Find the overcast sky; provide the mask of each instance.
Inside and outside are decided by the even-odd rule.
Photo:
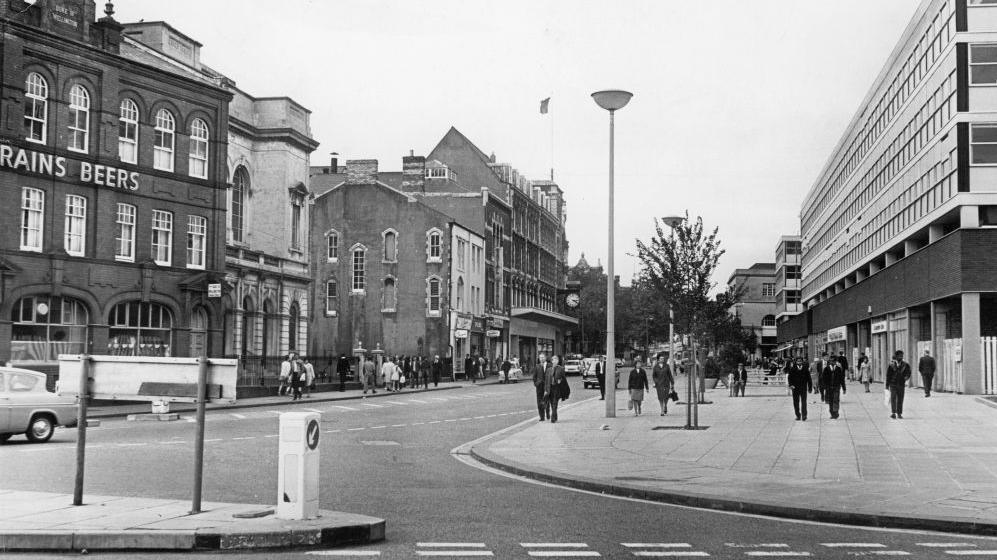
[[[535,180],[549,177],[551,167],[567,198],[570,265],[582,254],[593,264],[607,255],[608,114],[595,106],[589,94],[600,89],[626,89],[636,94],[630,104],[616,115],[616,269],[626,284],[634,270],[634,240],[653,234],[653,218],[688,212],[719,228],[725,253],[714,280],[723,285],[734,269],[772,260],[779,235],[798,233],[801,202],[919,4],[919,0],[712,0],[708,1],[466,0],[439,1],[313,0],[126,0],[115,3],[119,22],[164,20],[203,44],[201,60],[235,80],[240,88],[255,96],[289,95],[312,111],[312,132],[321,145],[312,156],[312,164],[323,164],[333,150],[345,158],[377,158],[381,170],[400,170],[403,154],[427,154],[450,127],[455,125],[483,150]],[[539,101],[551,96],[549,115],[539,115]]]

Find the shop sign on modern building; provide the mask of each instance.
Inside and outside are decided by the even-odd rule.
[[[847,337],[847,328],[844,326],[831,329],[827,332],[827,342],[830,343],[842,341],[845,341]]]

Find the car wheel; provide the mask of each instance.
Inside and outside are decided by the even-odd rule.
[[[40,443],[48,441],[54,433],[55,427],[51,418],[46,415],[40,415],[33,418],[26,433],[27,438],[31,441],[36,443]]]

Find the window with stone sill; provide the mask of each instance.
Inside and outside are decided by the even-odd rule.
[[[442,305],[441,286],[442,282],[440,278],[436,276],[432,276],[427,279],[427,317],[433,317],[438,318],[442,316]]]
[[[427,262],[434,263],[442,263],[442,233],[439,229],[433,228],[427,232]]]
[[[326,301],[325,310],[326,316],[337,316],[338,312],[338,282],[334,279],[329,279],[326,283]]]
[[[393,263],[397,262],[398,252],[398,235],[396,231],[392,229],[382,232],[383,246],[383,257],[382,262],[389,263]]]
[[[394,313],[397,309],[397,291],[395,278],[391,277],[387,277],[383,282],[382,289],[382,296],[381,309],[382,313]]]
[[[327,239],[327,263],[338,263],[339,249],[339,233],[334,230],[329,230],[325,235]]]

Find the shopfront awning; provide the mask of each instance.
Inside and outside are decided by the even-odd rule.
[[[525,319],[561,328],[577,326],[579,322],[577,318],[533,307],[513,307],[511,311],[511,318]]]

